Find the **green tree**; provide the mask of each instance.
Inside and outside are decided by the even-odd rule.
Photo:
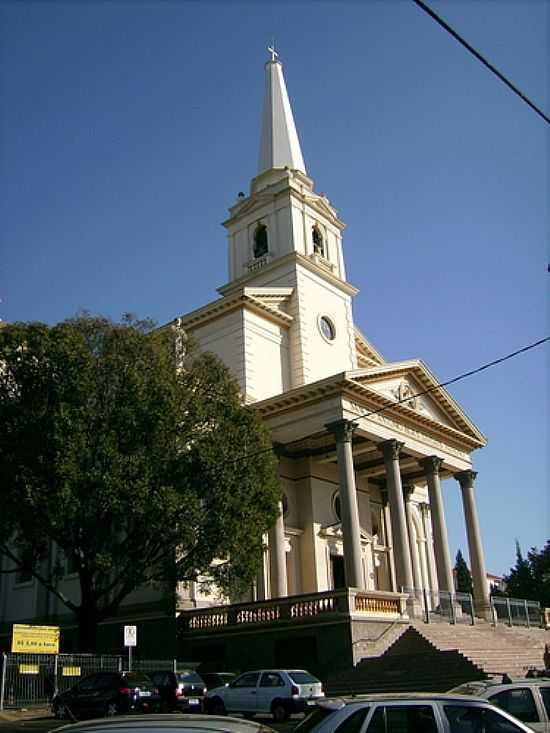
[[[456,556],[454,570],[457,593],[458,592],[473,594],[473,586],[471,573],[460,549],[458,549]]]
[[[523,557],[519,543],[516,539],[516,565],[510,569],[510,573],[504,576],[507,594],[513,597],[539,601],[543,607],[550,607],[550,540],[547,541],[543,549],[539,551],[536,547],[532,547],[527,554],[527,558]]]
[[[198,353],[184,342],[182,333],[174,326],[154,330],[152,324],[127,317],[119,324],[85,314],[55,326],[36,323],[6,325],[0,331],[0,482],[3,494],[0,521],[0,551],[18,568],[27,570],[77,616],[81,651],[95,651],[98,622],[113,615],[125,597],[137,587],[151,583],[174,593],[175,582],[206,579],[228,595],[242,593],[256,575],[262,554],[262,534],[274,524],[280,495],[269,435],[254,411],[242,405],[238,387],[225,367],[212,355]],[[59,582],[64,568],[44,561],[57,546],[80,580],[80,600],[67,596]]]

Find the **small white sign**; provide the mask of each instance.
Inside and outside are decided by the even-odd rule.
[[[137,626],[124,625],[124,645],[127,647],[137,647]]]

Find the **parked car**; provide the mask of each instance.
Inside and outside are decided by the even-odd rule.
[[[199,714],[157,715],[153,714],[145,716],[125,716],[88,721],[62,726],[51,733],[276,733],[273,729],[260,722],[254,722],[240,718],[220,717]]]
[[[524,678],[506,682],[501,682],[493,680],[469,682],[454,688],[451,692],[464,695],[474,695],[487,700],[525,723],[532,729],[541,733],[550,733],[550,678]]]
[[[124,713],[137,712],[149,712],[155,710],[160,702],[158,692],[149,677],[143,674],[134,672],[99,672],[82,678],[79,683],[67,690],[54,696],[52,700],[52,711],[57,719],[78,719],[102,715],[111,716]]]
[[[395,693],[322,700],[313,705],[311,713],[293,729],[293,733],[369,733],[532,733],[531,729],[507,713],[496,708],[484,700],[473,697],[433,693]]]
[[[242,713],[248,716],[253,716],[258,713],[271,713],[277,723],[286,720],[292,713],[305,712],[308,701],[319,699],[324,696],[321,682],[315,677],[305,670],[279,670],[259,670],[247,672],[237,677],[225,686],[208,690],[205,699],[205,710],[214,714],[235,713]]]
[[[202,672],[201,670],[200,675],[204,681],[208,690],[224,686],[234,680],[237,675],[235,673],[225,672]]]
[[[205,682],[197,672],[191,669],[185,669],[177,672],[162,670],[147,672],[159,693],[162,712],[178,711],[183,712],[201,712],[206,688]]]

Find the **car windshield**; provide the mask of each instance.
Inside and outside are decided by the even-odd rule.
[[[326,707],[317,707],[308,715],[293,729],[292,733],[308,733],[319,725],[327,717],[336,711]]]
[[[127,672],[123,674],[124,679],[128,684],[137,686],[142,685],[152,685],[151,681],[146,675],[137,673]]]
[[[309,673],[304,671],[290,671],[289,675],[293,682],[297,684],[306,684],[319,683],[319,680]]]
[[[203,684],[203,680],[195,671],[191,670],[185,670],[176,674],[176,676],[178,683],[194,683]]]

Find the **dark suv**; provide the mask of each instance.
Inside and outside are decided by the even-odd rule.
[[[159,692],[161,703],[160,709],[164,712],[176,711],[189,712],[202,712],[203,700],[206,690],[205,683],[198,673],[190,669],[185,669],[177,672],[161,670],[148,673]]]
[[[97,716],[111,716],[122,713],[143,712],[149,712],[156,709],[160,703],[158,691],[149,677],[141,673],[127,672],[99,672],[85,677],[77,684],[69,689],[54,696],[52,703],[52,711],[57,719],[78,719]]]

